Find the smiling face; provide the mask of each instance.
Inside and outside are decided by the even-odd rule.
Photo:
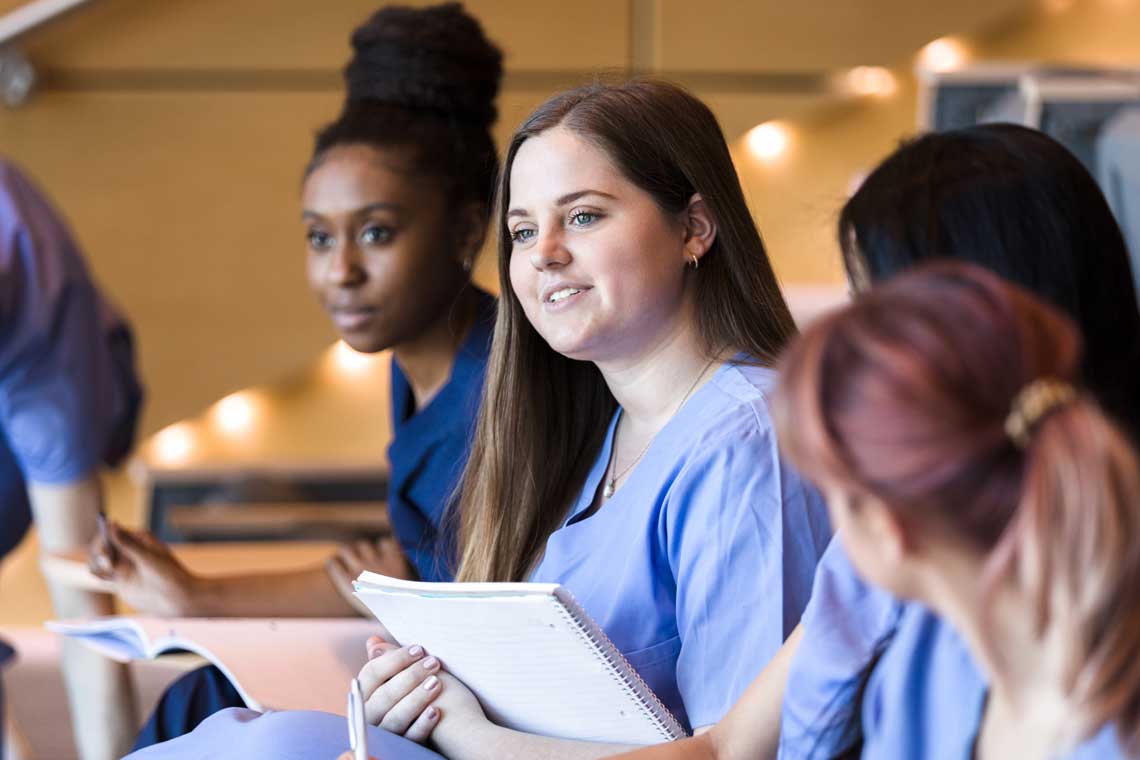
[[[457,221],[438,180],[402,169],[407,157],[397,148],[385,150],[365,145],[345,145],[331,148],[305,180],[301,196],[308,253],[307,270],[310,285],[346,343],[359,352],[376,352],[414,339],[439,318],[467,280],[461,261],[474,253],[458,243]]]
[[[679,332],[693,327],[691,300],[685,274],[687,229],[682,219],[665,214],[650,195],[625,178],[604,152],[563,127],[556,127],[527,140],[519,148],[511,168],[509,205],[506,222],[512,240],[509,270],[512,288],[532,325],[554,350],[573,359],[596,361],[629,361],[646,354]]]

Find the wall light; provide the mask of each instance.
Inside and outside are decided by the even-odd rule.
[[[249,391],[242,391],[226,396],[215,404],[211,414],[214,424],[223,432],[230,435],[242,435],[251,430],[255,424],[258,411],[258,405],[253,393]]]
[[[959,68],[966,61],[967,53],[965,45],[955,37],[942,37],[929,43],[921,49],[918,57],[919,67],[930,71],[939,72],[948,71]]]
[[[180,422],[163,429],[152,438],[152,448],[154,457],[161,465],[174,466],[183,464],[189,460],[195,449],[195,435],[190,423]]]
[[[893,73],[887,68],[876,66],[860,66],[852,69],[846,75],[845,82],[847,89],[853,94],[860,96],[886,97],[894,94],[897,90],[897,81]]]
[[[746,136],[746,144],[750,153],[757,159],[767,162],[773,161],[780,157],[787,149],[789,141],[789,136],[787,128],[778,122],[771,121],[760,124],[749,131]]]

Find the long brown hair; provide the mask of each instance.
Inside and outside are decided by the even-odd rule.
[[[676,85],[658,81],[638,80],[619,85],[596,84],[557,95],[538,108],[514,135],[507,151],[498,193],[500,297],[497,320],[475,440],[464,475],[460,503],[460,580],[521,581],[540,555],[550,534],[557,529],[600,449],[616,403],[597,368],[589,362],[573,361],[553,351],[528,321],[508,279],[511,242],[504,214],[509,205],[512,164],[521,145],[528,139],[560,125],[600,148],[630,181],[649,194],[665,214],[680,213],[695,193],[700,193],[717,227],[717,238],[697,270],[686,270],[693,279],[697,329],[709,355],[728,348],[743,351],[755,361],[772,364],[796,330],[747,205],[723,136],[713,114],[701,101]]]
[[[1070,645],[1064,686],[1074,702],[1082,734],[1113,721],[1124,744],[1140,749],[1140,463],[1127,441],[1089,397],[1081,394],[1039,419],[1024,449],[1011,439],[1004,426],[1019,392],[1043,377],[1074,383],[1081,361],[1079,333],[1068,318],[979,266],[940,262],[900,275],[805,331],[784,359],[774,412],[778,435],[791,463],[811,479],[875,497],[908,521],[936,512],[989,555],[984,577],[992,590],[1000,579],[1012,577],[1035,598],[1038,633],[1054,623],[1068,632]]]

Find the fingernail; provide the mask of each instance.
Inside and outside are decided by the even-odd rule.
[[[437,676],[432,675],[424,681],[423,688],[428,691],[432,691],[437,688],[439,684],[439,680]]]
[[[439,712],[437,708],[432,706],[425,711],[425,715],[427,719],[433,721],[438,718]]]
[[[422,647],[418,645],[414,645],[410,647],[408,652],[410,656],[414,657],[418,657],[423,655],[424,651]]]
[[[438,659],[434,657],[429,657],[424,660],[422,664],[425,669],[430,671],[435,669],[438,667],[439,663]]]

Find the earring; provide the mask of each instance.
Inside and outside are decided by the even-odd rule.
[[[470,273],[473,266],[473,262],[472,258],[468,257],[463,260],[462,265],[463,271],[466,273]]]
[[[688,262],[691,266],[693,270],[697,270],[699,267],[699,259],[695,254],[690,254]]]

